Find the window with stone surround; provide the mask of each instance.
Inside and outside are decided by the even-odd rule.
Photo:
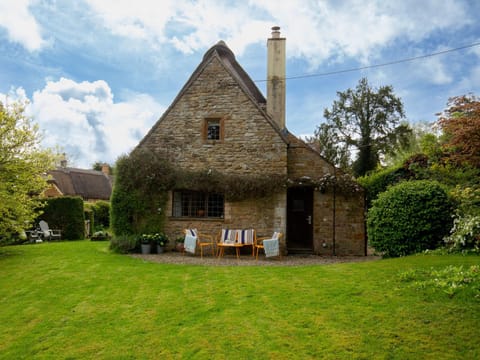
[[[203,133],[203,137],[205,142],[210,143],[214,143],[218,141],[222,141],[223,137],[224,129],[223,130],[224,123],[222,118],[218,117],[213,117],[204,119]]]
[[[210,193],[195,191],[178,190],[173,192],[173,200],[172,217],[213,218],[224,218],[224,197],[222,194],[214,193]]]

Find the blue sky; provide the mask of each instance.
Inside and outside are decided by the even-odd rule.
[[[266,72],[266,41],[275,25],[281,26],[281,35],[287,39],[287,77],[320,74],[390,62],[439,52],[480,42],[480,0],[407,0],[297,1],[259,0],[255,1],[113,0],[0,0],[0,101],[5,102],[21,99],[29,100],[28,111],[44,132],[44,146],[58,147],[68,155],[71,165],[88,168],[96,161],[114,162],[122,154],[129,152],[159,118],[201,61],[205,52],[220,40],[224,40],[236,55],[237,59],[253,80],[264,80]],[[392,85],[396,95],[402,98],[409,123],[434,122],[436,113],[444,109],[449,97],[470,93],[480,95],[480,45],[465,49],[400,64],[330,75],[287,80],[287,127],[296,135],[310,135],[323,120],[323,112],[336,98],[336,92],[355,87],[361,77],[367,77],[373,86]],[[258,81],[259,88],[265,95],[265,82]]]

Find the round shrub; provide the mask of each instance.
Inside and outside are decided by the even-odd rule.
[[[395,257],[407,255],[429,249],[433,249],[442,244],[442,238],[448,233],[451,226],[451,208],[449,199],[445,191],[438,182],[423,180],[421,181],[411,181],[403,182],[391,187],[386,191],[380,194],[374,202],[367,216],[367,228],[370,245],[378,251],[383,252],[385,257]]]

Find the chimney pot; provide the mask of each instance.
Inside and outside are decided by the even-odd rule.
[[[67,160],[66,155],[67,154],[63,153],[60,158],[60,165],[62,168],[66,168],[67,166]]]
[[[280,36],[280,27],[278,26],[274,26],[270,29],[272,29],[272,38],[279,38]]]

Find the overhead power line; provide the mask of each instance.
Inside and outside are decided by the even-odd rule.
[[[448,53],[462,50],[478,46],[480,46],[480,42],[467,45],[424,55],[401,59],[379,64],[369,65],[361,67],[345,69],[322,73],[310,74],[286,77],[285,80],[298,79],[305,78],[326,76],[369,69],[383,67],[417,60],[436,56],[441,55]],[[264,79],[262,80],[253,80],[256,82],[265,82],[268,80]]]

